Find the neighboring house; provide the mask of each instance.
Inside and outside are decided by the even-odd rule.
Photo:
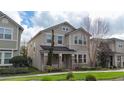
[[[111,49],[112,56],[111,54],[109,61],[108,59],[107,67],[115,66],[119,68],[122,67],[124,67],[124,40],[119,39],[115,38],[111,38],[107,39],[98,39],[100,40],[97,39],[91,39],[91,43],[93,40],[94,44],[96,44],[96,40],[99,42],[102,42],[100,41],[107,43],[109,47],[110,51]],[[92,49],[91,47],[90,49]],[[91,51],[92,53],[92,50]]]
[[[119,39],[115,38],[110,38],[112,39],[107,39],[107,41],[111,50],[112,50],[113,54],[112,58],[111,56],[111,61],[109,65],[110,66],[123,67],[124,67],[124,40]]]
[[[54,30],[55,40],[54,39],[55,44],[53,53],[54,53],[53,57],[52,66],[59,68],[68,69],[73,69],[80,66],[89,66],[89,61],[88,50],[90,37],[91,35],[86,31],[82,28],[79,28],[77,29],[67,22],[64,22],[59,24],[48,28],[41,31],[31,39],[28,43],[28,56],[30,56],[32,58],[33,62],[33,66],[43,71],[44,70],[46,65],[47,65],[48,57],[48,53],[51,46],[51,41],[52,37],[51,32],[52,34],[52,30]]]
[[[15,56],[19,55],[20,51],[20,44],[21,34],[23,30],[23,28],[13,20],[5,14],[0,11],[0,66],[9,66],[13,65],[9,63],[9,60],[14,56]]]

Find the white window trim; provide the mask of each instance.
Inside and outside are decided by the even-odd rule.
[[[9,41],[13,40],[13,28],[4,27],[0,27],[1,28],[3,28],[4,29],[3,38],[4,39],[0,39],[1,40],[11,40]],[[9,29],[11,30],[11,39],[5,39],[5,29]]]

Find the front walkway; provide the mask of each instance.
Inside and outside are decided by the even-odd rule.
[[[53,73],[39,74],[30,75],[20,76],[14,76],[4,77],[0,77],[0,80],[8,79],[17,78],[29,77],[36,76],[42,76],[55,75],[63,74],[67,74],[69,72],[56,72],[58,73]],[[96,72],[124,72],[124,69],[119,69],[121,70],[113,70],[99,71],[71,71],[74,73],[83,73],[94,72],[98,73]]]

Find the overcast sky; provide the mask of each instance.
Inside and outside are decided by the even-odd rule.
[[[82,11],[74,12],[68,11],[70,12],[64,11],[33,11],[11,11],[4,11],[4,13],[5,13],[13,19],[18,23],[23,26],[24,30],[22,34],[22,36],[21,40],[24,41],[24,40],[28,41],[41,30],[56,24],[66,21],[70,22],[76,28],[81,26],[84,17],[88,16],[93,19],[100,17],[103,18],[109,22],[110,24],[111,37],[115,37],[117,38],[124,39],[124,12],[106,11],[102,12],[104,11],[95,12],[89,11]]]

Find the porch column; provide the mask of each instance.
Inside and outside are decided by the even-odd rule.
[[[121,68],[123,68],[123,56],[121,56]]]
[[[59,68],[62,68],[62,53],[60,53],[59,56]]]
[[[72,69],[74,69],[74,62],[75,64],[74,59],[75,59],[74,54],[71,54],[72,60]]]
[[[48,53],[44,53],[43,59],[42,70],[43,72],[45,69],[45,67],[47,63],[48,59]]]

